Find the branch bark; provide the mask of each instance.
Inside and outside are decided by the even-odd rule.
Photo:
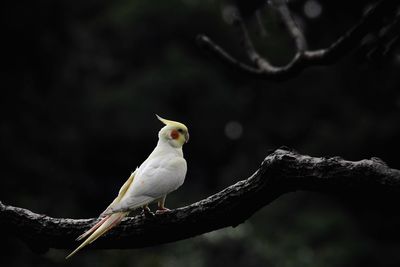
[[[346,191],[356,194],[360,192],[371,192],[376,193],[380,191],[386,194],[400,194],[400,170],[392,169],[380,160],[374,158],[355,162],[344,160],[338,157],[328,158],[311,157],[283,149],[278,149],[266,157],[259,168],[252,176],[233,185],[209,197],[191,205],[176,209],[168,213],[149,217],[140,216],[126,218],[120,225],[108,234],[89,246],[89,248],[139,248],[177,241],[229,226],[235,227],[251,217],[256,211],[270,203],[285,193],[300,190],[333,193],[342,193]],[[74,219],[52,218],[48,216],[34,213],[26,209],[4,205],[0,201],[0,228],[20,238],[36,251],[43,252],[49,248],[70,249],[76,246],[75,238],[92,225],[97,219]]]

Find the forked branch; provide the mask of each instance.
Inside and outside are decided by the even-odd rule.
[[[289,32],[290,36],[294,39],[296,46],[296,53],[290,62],[283,66],[274,66],[264,57],[259,54],[254,47],[243,20],[238,16],[235,24],[239,25],[242,35],[244,49],[251,63],[251,65],[237,59],[205,35],[198,35],[197,40],[199,45],[216,56],[224,62],[244,72],[261,78],[278,80],[290,78],[306,68],[311,66],[331,64],[338,60],[360,44],[362,39],[369,33],[382,24],[382,19],[388,14],[392,14],[394,10],[400,5],[398,1],[388,0],[381,0],[366,12],[359,22],[340,37],[328,47],[324,49],[314,50],[307,50],[307,43],[303,34],[294,21],[285,0],[272,0],[272,2],[280,14],[281,18]]]

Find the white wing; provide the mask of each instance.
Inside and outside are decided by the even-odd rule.
[[[185,159],[183,157],[179,157],[175,155],[167,156],[163,156],[155,157],[147,160],[140,166],[136,173],[135,178],[132,182],[126,193],[119,202],[114,205],[110,210],[110,213],[129,210],[133,210],[137,208],[150,203],[162,197],[175,190],[183,184],[186,173],[187,167]]]

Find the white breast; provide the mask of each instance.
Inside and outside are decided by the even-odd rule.
[[[135,195],[144,194],[144,195],[156,198],[161,197],[175,190],[183,184],[187,169],[185,158],[174,156],[155,158],[148,162],[143,168],[139,168],[137,175],[134,180],[132,186],[132,194]]]
[[[124,209],[133,209],[158,199],[166,195],[175,190],[183,184],[186,175],[187,169],[186,161],[181,154],[173,152],[174,153],[157,153],[152,155],[141,165],[137,171],[134,179],[125,196],[121,199],[120,206]]]

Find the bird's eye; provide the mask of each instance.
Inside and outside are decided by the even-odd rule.
[[[178,129],[178,132],[183,133],[183,129]]]

